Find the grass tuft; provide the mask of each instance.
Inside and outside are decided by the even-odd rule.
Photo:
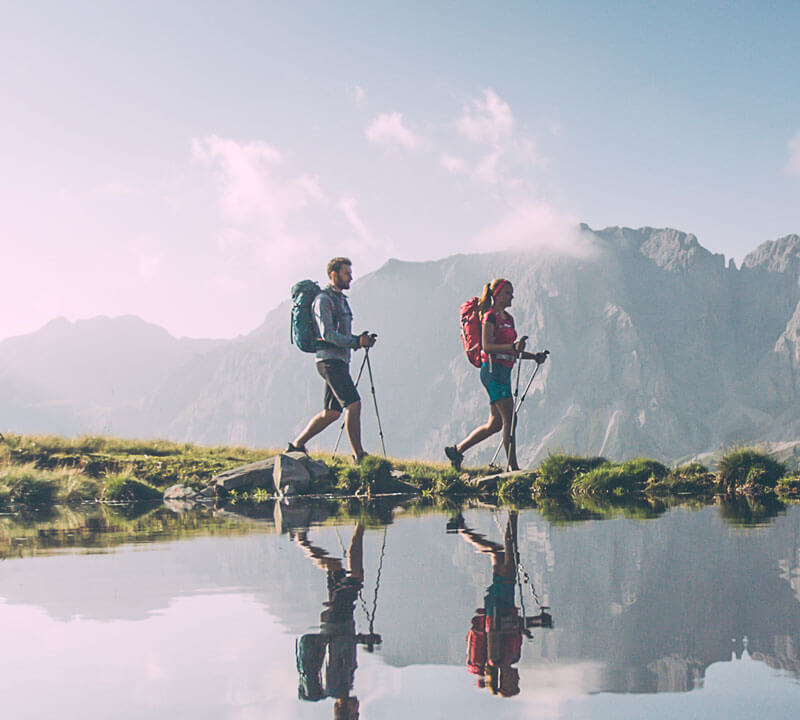
[[[768,454],[752,448],[739,448],[731,451],[723,456],[718,465],[718,480],[721,486],[728,492],[742,491],[749,492],[762,492],[766,489],[775,487],[787,470],[783,464],[776,461]]]

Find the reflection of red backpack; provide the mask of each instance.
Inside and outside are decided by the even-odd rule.
[[[482,363],[481,358],[481,335],[482,329],[479,308],[479,298],[474,297],[462,303],[460,310],[461,336],[464,350],[471,364],[480,369]]]
[[[513,664],[519,661],[521,656],[522,636],[520,618],[516,607],[506,615],[493,617],[487,616],[484,609],[480,608],[472,619],[470,628],[467,635],[467,666],[471,674],[482,675],[487,664],[500,665]],[[489,647],[490,637],[492,641],[492,648]]]
[[[487,659],[487,643],[485,625],[485,610],[479,609],[477,615],[472,618],[471,625],[467,637],[467,666],[470,673],[482,676]]]

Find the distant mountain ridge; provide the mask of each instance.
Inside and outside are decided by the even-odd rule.
[[[487,415],[487,401],[474,369],[464,358],[458,335],[457,307],[493,276],[509,277],[515,284],[514,316],[520,333],[530,336],[529,347],[551,350],[551,359],[541,369],[521,415],[518,439],[522,462],[533,463],[554,449],[618,458],[647,455],[671,461],[738,443],[763,441],[795,443],[800,435],[800,236],[792,235],[762,244],[745,258],[740,269],[704,248],[695,236],[672,229],[610,227],[599,231],[581,226],[591,251],[579,256],[533,250],[457,256],[426,262],[391,261],[355,282],[350,295],[357,328],[379,332],[379,342],[371,355],[387,450],[393,455],[441,458],[441,447],[460,438]],[[153,325],[141,335],[126,333],[124,359],[116,360],[123,345],[107,327],[94,347],[103,360],[88,361],[90,331],[66,372],[51,374],[43,358],[26,360],[44,347],[69,347],[78,330],[59,339],[53,328],[0,342],[0,394],[14,399],[5,411],[0,403],[0,429],[78,433],[103,430],[106,421],[112,433],[215,443],[282,446],[321,405],[322,388],[311,358],[288,344],[288,301],[268,313],[263,323],[248,335],[233,341],[177,341]],[[368,387],[362,384],[367,445],[378,448]],[[468,462],[486,461],[495,448],[492,442],[468,456]],[[320,447],[332,447],[336,432],[330,429],[320,440]],[[80,373],[81,361],[95,368],[89,380]],[[524,364],[523,384],[533,368]],[[354,354],[354,373],[362,357]]]

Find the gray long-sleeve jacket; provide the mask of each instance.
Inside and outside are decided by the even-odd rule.
[[[337,359],[349,363],[351,349],[359,348],[359,337],[351,332],[353,314],[344,294],[333,289],[331,285],[318,294],[313,303],[314,314],[321,337],[324,343],[316,352],[316,360]]]

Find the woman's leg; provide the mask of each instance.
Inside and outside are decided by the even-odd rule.
[[[503,439],[503,443],[508,459],[508,465],[511,470],[519,470],[517,461],[515,448],[511,442],[511,429],[513,417],[514,405],[514,401],[512,397],[507,397],[499,400],[494,403],[502,419]]]
[[[499,431],[503,424],[503,421],[500,412],[497,408],[497,402],[490,405],[490,415],[487,423],[478,427],[474,430],[460,443],[456,445],[457,451],[462,454],[468,449],[474,446]]]

